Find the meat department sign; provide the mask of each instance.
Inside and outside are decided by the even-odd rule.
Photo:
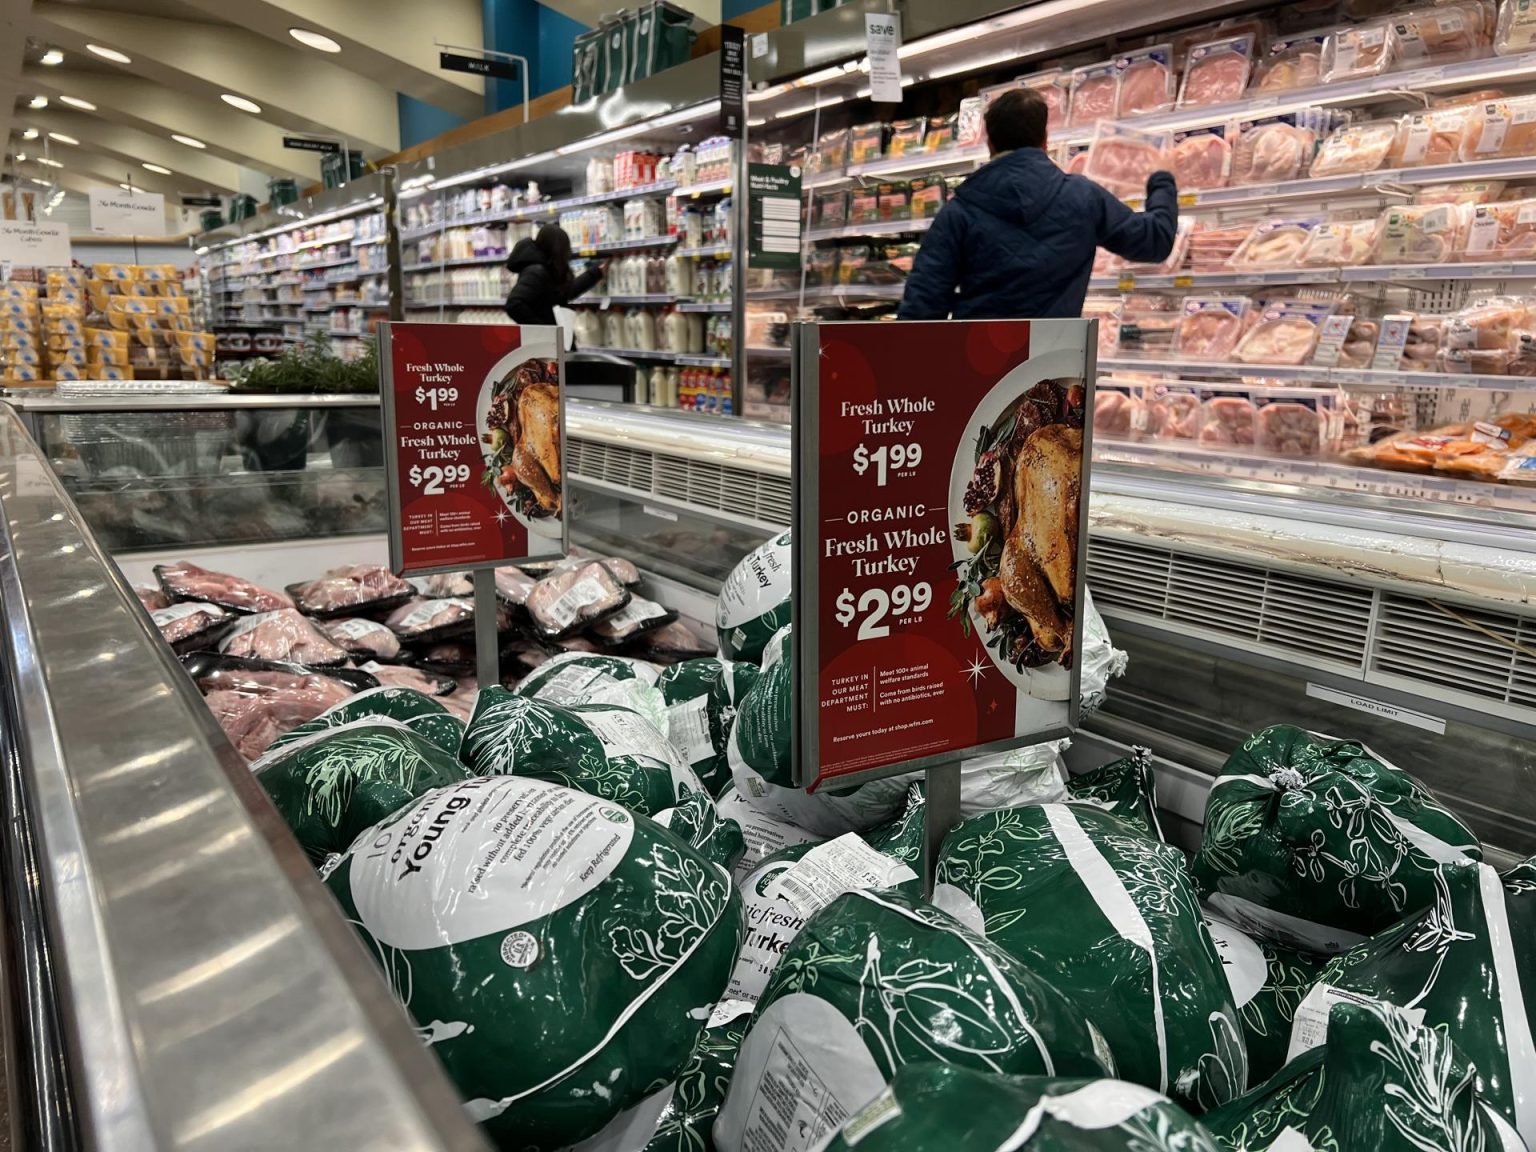
[[[395,322],[382,325],[382,390],[392,569],[404,575],[454,571],[564,556],[566,542],[566,502],[563,491],[564,419],[563,363],[559,331],[556,327],[480,326]]]
[[[1090,438],[1096,333],[1092,320],[800,324],[796,337],[794,620],[797,782],[804,786],[838,778],[925,767],[1065,735],[1078,721]]]

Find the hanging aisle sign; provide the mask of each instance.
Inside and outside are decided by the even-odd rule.
[[[1090,432],[1096,332],[1091,320],[803,324],[796,328],[794,623],[798,784],[924,767],[1066,735],[1078,718]]]
[[[566,502],[563,490],[564,426],[563,362],[558,328],[392,322],[381,325],[382,393],[392,569],[404,575],[491,567],[525,560],[563,557],[566,543]]]
[[[50,223],[34,224],[22,221],[0,220],[0,264],[8,264],[17,268],[68,267],[71,262],[70,234],[67,225]]]
[[[283,136],[283,148],[330,154],[342,152],[341,142],[333,140],[288,136]]]
[[[140,237],[160,237],[166,235],[165,206],[164,196],[160,194],[99,187],[92,187],[89,194],[89,208],[91,231],[95,234]]]
[[[439,69],[485,76],[498,79],[515,80],[520,78],[520,64],[516,61],[468,56],[444,51],[439,53]]]
[[[719,78],[721,109],[721,133],[735,139],[743,135],[746,118],[746,50],[744,29],[726,23],[720,29],[722,39],[719,66]]]
[[[865,16],[867,59],[870,77],[870,99],[874,102],[900,103],[902,97],[902,81],[899,51],[901,40],[900,14],[867,12]]]

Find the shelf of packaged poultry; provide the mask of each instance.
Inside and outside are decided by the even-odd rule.
[[[988,158],[987,150],[971,148],[912,153],[869,161],[807,175],[802,182],[802,188],[810,189],[866,177],[876,177],[915,171],[927,171],[955,167],[977,167]]]
[[[435,222],[431,224],[399,230],[402,242],[435,234],[448,229],[481,226],[552,215],[567,210],[655,195],[669,194],[679,197],[699,197],[716,192],[729,193],[733,184],[729,179],[684,185],[666,181],[607,192],[545,200],[504,210],[487,212]]]
[[[1536,377],[1407,371],[1396,369],[1372,369],[1342,368],[1307,365],[1276,365],[1127,357],[1107,357],[1098,360],[1100,372],[1125,372],[1189,378],[1276,380],[1304,382],[1319,385],[1345,385],[1436,389],[1475,389],[1505,391],[1523,391],[1536,388]]]
[[[1123,292],[1174,289],[1263,287],[1269,285],[1415,281],[1424,280],[1516,280],[1536,277],[1536,261],[1508,261],[1423,264],[1383,264],[1336,268],[1251,269],[1213,272],[1193,272],[1173,274],[1141,274],[1132,272],[1091,278],[1090,288],[1099,290],[1116,289]]]
[[[1443,505],[1497,507],[1530,513],[1536,511],[1536,488],[1381,469],[1325,460],[1306,460],[1240,455],[1219,449],[1181,448],[1168,443],[1136,444],[1096,435],[1092,451],[1095,465],[1127,465],[1244,481],[1289,484],[1376,496],[1413,499]]]
[[[1316,107],[1368,103],[1398,92],[1417,102],[1418,93],[1483,85],[1509,80],[1527,80],[1536,68],[1536,51],[1517,55],[1497,56],[1408,69],[1265,94],[1248,94],[1236,101],[1194,108],[1176,109],[1127,117],[1122,122],[1147,130],[1180,130],[1220,125],[1233,120],[1249,121]],[[1093,142],[1094,129],[1068,129],[1052,138],[1054,144],[1080,145]],[[1478,179],[1482,176],[1455,175],[1445,179]],[[1461,172],[1464,166],[1447,166]]]
[[[802,238],[808,243],[812,243],[850,238],[876,237],[924,232],[930,228],[933,222],[931,216],[913,219],[891,220],[845,225],[832,228],[808,229]]]

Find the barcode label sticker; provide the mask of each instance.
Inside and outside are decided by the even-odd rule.
[[[872,848],[855,834],[850,833],[815,847],[793,867],[776,878],[765,892],[768,897],[784,900],[803,916],[810,916],[844,893],[853,890],[886,888],[916,878],[916,873],[907,865]]]

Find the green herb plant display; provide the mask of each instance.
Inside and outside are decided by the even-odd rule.
[[[370,339],[362,356],[346,361],[332,353],[328,336],[315,332],[305,343],[294,346],[275,359],[255,359],[244,363],[228,372],[232,391],[247,393],[323,394],[328,393],[376,393],[380,389],[376,341]]]

